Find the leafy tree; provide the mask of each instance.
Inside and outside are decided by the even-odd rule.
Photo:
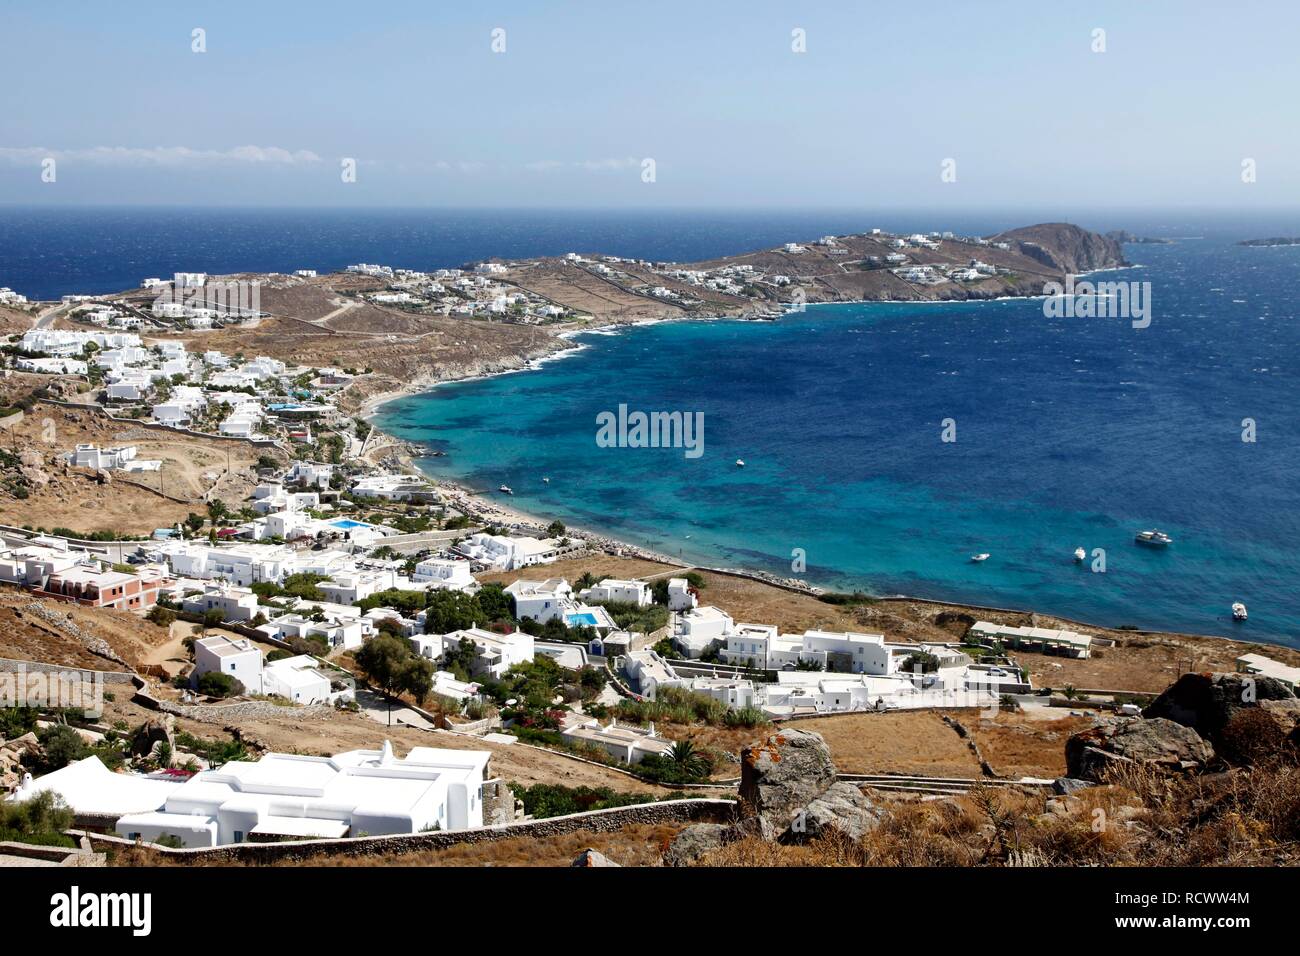
[[[74,813],[60,795],[52,791],[44,791],[26,800],[14,802],[0,802],[0,841],[14,841],[47,846],[75,846],[74,841],[63,832],[74,824]]]
[[[504,586],[498,583],[491,583],[483,586],[474,597],[480,607],[483,622],[491,622],[501,620],[513,621],[514,606],[512,597],[504,592]]]
[[[931,673],[939,670],[940,661],[935,655],[922,651],[910,653],[903,661],[900,670],[906,673],[915,673],[919,671],[923,673]]]
[[[563,536],[566,531],[566,526],[558,519],[551,522],[546,529],[546,536],[553,538],[558,538]]]
[[[379,634],[367,641],[355,655],[357,665],[370,683],[374,684],[388,695],[396,695],[407,689],[411,680],[408,675],[410,660],[414,656],[407,642],[391,635]],[[391,725],[391,700],[389,706],[389,721]]]
[[[209,671],[201,676],[197,683],[197,689],[205,695],[220,698],[225,698],[242,695],[245,691],[244,684],[230,675],[216,671]]]
[[[411,653],[402,668],[401,679],[401,689],[411,694],[418,704],[422,706],[432,691],[434,668],[433,662],[419,655]]]
[[[70,726],[59,724],[39,730],[37,737],[43,748],[44,754],[40,760],[38,769],[43,773],[49,773],[62,768],[73,762],[83,759],[90,754],[90,747]]]
[[[471,627],[482,620],[482,611],[474,596],[457,591],[445,590],[429,591],[426,607],[425,633],[442,634]]]

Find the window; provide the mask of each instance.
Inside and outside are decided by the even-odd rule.
[[[242,843],[244,839],[244,831],[235,830],[233,835],[234,837],[234,842],[238,843]]]

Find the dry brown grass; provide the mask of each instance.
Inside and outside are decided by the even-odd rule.
[[[878,714],[863,713],[839,715],[793,722],[788,726],[821,734],[830,748],[832,758],[839,771],[847,773],[874,773],[893,772],[931,776],[974,778],[980,775],[979,764],[965,742],[933,711],[912,711]]]
[[[984,758],[999,776],[1015,778],[1026,777],[1053,778],[1065,774],[1064,745],[1069,736],[1092,725],[1092,718],[1063,716],[1052,720],[1028,719],[1023,715],[1001,712],[992,720],[964,712],[955,715],[970,731]]]
[[[1110,783],[1061,798],[1006,788],[977,788],[968,795],[941,801],[885,801],[890,814],[882,824],[857,843],[837,833],[805,845],[775,845],[750,836],[710,853],[698,862],[704,866],[1118,866],[1264,866],[1300,864],[1300,769],[1290,760],[1276,759],[1263,767],[1195,777],[1168,777],[1141,768],[1115,776]]]

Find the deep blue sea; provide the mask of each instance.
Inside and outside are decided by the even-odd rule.
[[[492,495],[502,482],[514,487],[513,505],[705,563],[755,567],[790,576],[793,550],[806,554],[808,580],[836,587],[1042,609],[1098,624],[1168,628],[1300,645],[1300,376],[1298,372],[1300,247],[1261,249],[1236,246],[1238,239],[1300,234],[1300,220],[1188,214],[943,216],[937,213],[606,213],[44,210],[0,208],[0,282],[34,298],[117,289],[171,271],[331,269],[359,260],[422,268],[460,264],[490,255],[519,256],[580,250],[685,260],[874,226],[908,231],[941,228],[986,233],[1026,222],[1068,218],[1085,226],[1176,238],[1173,245],[1128,245],[1125,252],[1140,267],[1105,276],[1152,283],[1152,324],[1135,330],[1126,319],[1047,319],[1039,300],[931,305],[876,304],[815,307],[772,323],[717,321],[674,322],[576,338],[577,351],[530,371],[450,385],[385,406],[379,425],[447,453],[423,466]],[[623,403],[633,410],[702,412],[705,454],[689,460],[680,449],[598,448],[596,416]],[[1176,538],[1166,552],[1137,548],[1132,534],[1156,525]],[[1106,573],[1073,563],[1077,547],[1105,550]],[[1250,621],[1234,625],[1228,608],[1235,599],[1249,604]],[[957,441],[941,442],[942,421],[955,419]],[[1256,421],[1257,442],[1241,441],[1244,418]]]

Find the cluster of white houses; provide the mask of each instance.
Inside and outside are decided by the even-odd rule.
[[[365,293],[365,298],[376,304],[405,308],[433,314],[488,316],[529,324],[559,319],[572,314],[570,310],[534,292],[502,284],[494,278],[508,271],[505,265],[493,262],[481,262],[470,272],[459,269],[441,269],[431,272],[397,269],[377,264],[360,263],[349,266],[345,270],[386,280],[385,290]]]

